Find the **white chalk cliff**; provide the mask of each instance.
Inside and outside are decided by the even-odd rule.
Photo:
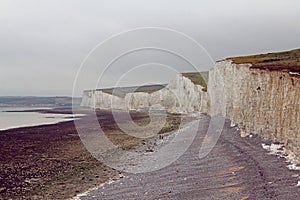
[[[209,71],[209,79],[207,92],[203,92],[201,85],[196,85],[189,79],[181,75],[179,75],[164,88],[150,94],[141,92],[133,93],[128,93],[124,98],[116,96],[99,91],[85,91],[83,97],[81,106],[103,109],[111,109],[112,105],[114,109],[131,110],[137,110],[146,109],[152,107],[164,107],[168,112],[177,113],[205,112],[211,114],[217,114],[222,109],[217,106],[223,106],[221,102],[225,99],[226,107],[226,117],[230,119],[233,124],[237,124],[241,130],[243,136],[254,133],[270,139],[284,143],[287,149],[300,158],[300,80],[299,76],[292,76],[291,73],[283,71],[273,71],[251,68],[249,64],[235,64],[229,60],[225,60],[217,63],[213,70]]]
[[[299,76],[293,76],[293,73],[285,71],[274,71],[252,68],[250,64],[235,64],[230,61],[221,61],[215,66],[214,71],[219,73],[223,79],[224,86],[224,90],[226,97],[226,117],[231,119],[232,123],[238,125],[241,130],[243,136],[253,133],[258,134],[266,138],[281,142],[285,145],[286,149],[294,153],[300,159],[300,80]],[[214,92],[209,89],[209,92]]]
[[[201,112],[202,103],[201,99],[208,94],[202,91],[202,86],[193,84],[191,80],[180,74],[173,80],[164,88],[152,93],[141,92],[137,92],[127,93],[124,98],[109,94],[103,92],[98,90],[94,91],[85,91],[83,97],[82,101],[81,106],[94,108],[99,109],[109,109],[134,110],[144,110],[150,108],[150,107],[158,109],[163,107],[169,112],[176,113]]]

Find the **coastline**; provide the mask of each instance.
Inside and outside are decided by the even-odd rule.
[[[83,145],[77,133],[74,125],[74,121],[70,121],[49,125],[43,125],[34,127],[13,129],[0,132],[0,143],[1,147],[0,152],[2,156],[0,159],[0,199],[85,199],[95,195],[101,196],[99,193],[100,189],[109,188],[113,189],[119,182],[124,185],[128,178],[128,174],[123,174],[116,170],[110,168],[93,158]],[[228,121],[227,125],[218,142],[221,155],[227,152],[229,157],[233,156],[237,163],[241,162],[248,169],[243,173],[246,177],[251,178],[250,184],[255,183],[261,185],[269,184],[275,182],[281,183],[274,188],[271,186],[266,187],[269,190],[280,191],[282,186],[284,193],[288,193],[290,189],[298,190],[299,182],[299,170],[291,170],[289,166],[293,167],[292,163],[288,163],[284,158],[270,155],[263,147],[268,144],[272,148],[271,141],[265,140],[256,135],[252,135],[246,138],[241,137],[237,127],[231,127]],[[146,141],[133,138],[121,132],[115,125],[111,112],[107,111],[97,111],[98,120],[108,137],[115,143],[122,148],[141,147],[142,152],[148,150],[148,142],[153,143],[156,137]],[[132,113],[133,120],[141,125],[149,123],[149,116],[144,113]],[[259,192],[261,189],[241,184],[242,192],[247,188],[251,191]],[[87,115],[77,120],[83,120],[88,131],[89,129],[89,120],[91,116]],[[177,128],[176,127],[166,127],[165,136]],[[176,122],[181,116],[170,116],[171,122]],[[175,165],[174,173],[174,178],[178,178],[177,165]],[[269,174],[267,172],[280,171],[280,176]],[[50,112],[58,112],[62,113],[71,112],[71,110],[58,110]],[[150,177],[148,181],[157,183],[158,179]],[[224,161],[222,156],[220,156],[220,164]],[[187,172],[191,172],[183,167],[182,171]],[[261,170],[265,179],[261,180]],[[228,180],[220,185],[221,189]],[[230,147],[224,152],[224,146]],[[239,153],[229,151],[237,149]],[[186,160],[183,160],[182,164],[190,162]],[[241,172],[229,172],[234,175]],[[286,178],[289,182],[280,182]],[[269,163],[277,163],[270,167]],[[258,159],[257,154],[262,155]],[[276,166],[276,169],[268,169]],[[215,173],[219,173],[217,167]],[[255,157],[257,160],[252,163]],[[163,137],[164,141],[168,137]],[[245,160],[245,156],[250,158]],[[166,181],[162,179],[162,184]],[[194,145],[198,146],[197,141]],[[198,163],[196,166],[201,167]],[[210,169],[209,165],[206,170]],[[193,119],[192,117],[186,121]]]
[[[59,112],[59,113],[55,111],[57,109],[51,108],[38,108],[36,109],[28,107],[18,107],[16,108],[12,107],[7,110],[1,111],[0,112],[5,113],[21,113],[25,114],[30,113],[35,115],[33,116],[39,120],[37,123],[34,119],[33,119],[26,122],[19,122],[13,125],[8,125],[4,127],[0,127],[0,131],[5,131],[13,129],[24,128],[33,128],[33,127],[46,125],[57,124],[63,122],[72,121],[84,116],[84,114],[75,114],[67,112],[65,113]],[[27,116],[22,116],[25,117]]]
[[[0,198],[7,199],[65,199],[72,198],[78,194],[85,192],[106,182],[118,175],[119,172],[106,166],[95,159],[91,155],[85,148],[78,135],[73,120],[55,124],[18,128],[0,131],[0,143],[1,147],[0,152],[2,156],[0,159]],[[142,139],[136,139],[121,132],[114,124],[113,117],[109,111],[99,111],[97,115],[108,137],[121,147],[130,148],[140,143]],[[132,113],[133,120],[139,123],[146,124],[149,122],[149,116],[142,113]],[[70,114],[73,110],[67,109],[49,110],[43,112]],[[78,120],[84,120],[84,125],[89,131],[89,120],[90,116],[87,114]]]
[[[168,131],[160,134],[152,138],[150,138],[144,141],[144,142],[137,145],[133,148],[128,151],[131,151],[137,153],[135,158],[137,163],[139,158],[145,158],[146,154],[149,153],[149,146],[152,146],[150,152],[155,151],[156,151],[164,145],[174,138],[174,136],[180,134],[180,132],[184,129],[188,128],[194,121],[190,119],[192,119],[201,118],[206,115],[205,114],[201,114],[201,115],[194,116],[190,118],[186,118],[186,121],[185,121],[183,126],[178,129],[176,129],[172,131]],[[115,184],[125,179],[129,176],[131,175],[131,173],[125,172],[120,172],[115,176],[110,178],[106,182],[102,183],[99,185],[89,189],[83,192],[78,194],[70,199],[71,200],[79,200],[88,196],[89,196],[89,194],[94,192],[102,188],[107,187],[112,184]],[[132,159],[130,162],[124,163],[124,165],[128,167],[132,166]]]
[[[24,124],[16,126],[12,126],[7,128],[0,129],[0,133],[2,131],[7,131],[15,129],[24,128],[32,128],[40,126],[51,125],[53,125],[65,122],[73,121],[79,118],[72,118],[66,117],[63,119],[57,119],[57,121],[53,122],[48,122],[33,124],[35,123],[31,124]],[[82,117],[80,116],[75,116],[78,117]]]

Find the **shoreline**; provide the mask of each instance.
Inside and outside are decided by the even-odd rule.
[[[119,172],[106,166],[91,156],[82,143],[74,125],[74,120],[70,121],[60,122],[56,124],[42,125],[31,127],[24,127],[0,131],[0,143],[1,147],[0,152],[2,156],[0,159],[0,198],[5,199],[68,199],[106,182],[119,174]],[[111,113],[107,111],[97,112],[97,116],[100,123],[108,137],[116,144],[121,147],[127,148],[131,148],[142,141],[122,133],[116,126]],[[147,124],[149,121],[149,116],[143,113],[133,113],[132,117],[136,123]],[[82,120],[87,131],[91,131],[89,121],[91,116],[83,110],[84,116],[78,120]],[[50,110],[45,112],[58,113],[69,113],[73,111],[69,109],[63,109],[61,110]],[[172,116],[171,120],[180,116]]]
[[[100,190],[103,186],[111,188],[119,182],[127,181],[127,175],[110,168],[92,157],[90,153],[84,147],[78,135],[73,121],[69,121],[54,124],[12,129],[5,131],[0,131],[0,152],[2,156],[0,159],[0,199],[70,199],[75,200],[83,198],[84,199]],[[131,148],[142,147],[142,151],[147,151],[148,146],[147,142],[153,143],[156,137],[148,140],[138,140],[120,132],[115,126],[112,114],[108,111],[99,111],[97,115],[99,122],[107,135],[112,141],[121,147]],[[230,126],[228,121],[228,129],[225,129],[226,134],[221,136],[219,142],[230,145],[233,138],[241,145],[236,149],[243,148],[255,148],[268,160],[273,158],[265,152],[262,144],[269,145],[271,150],[272,141],[266,140],[256,135],[252,135],[244,138],[241,137],[237,127]],[[291,170],[287,165],[294,166],[282,157],[279,163],[283,172],[282,176],[290,179],[291,175],[296,176],[300,172],[297,170]],[[149,123],[149,117],[144,113],[132,113],[133,120],[141,125]],[[89,132],[89,121],[90,117],[86,111],[86,116],[79,119],[85,122],[84,125]],[[264,159],[260,160],[260,165],[264,168],[268,166]],[[176,121],[181,116],[169,116],[172,122]],[[295,187],[300,185],[296,177],[292,180]],[[172,134],[169,130],[175,127],[168,127],[163,135]],[[56,110],[60,113],[70,112],[70,110]],[[249,151],[253,156],[257,154],[253,152]],[[236,155],[244,157],[243,153]],[[168,139],[163,136],[163,140]],[[278,157],[274,151],[275,157]],[[264,170],[265,173],[270,170]],[[276,149],[280,150],[280,146]]]
[[[146,152],[150,153],[147,151],[149,150],[146,146],[154,144],[153,151],[154,152],[160,148],[172,138],[181,132],[181,130],[185,129],[192,125],[193,121],[191,121],[185,124],[179,129],[168,132],[162,133],[152,138],[150,138],[145,141],[141,144],[139,144],[128,151],[132,151],[136,152],[138,157],[144,157]],[[119,174],[114,177],[111,178],[105,182],[95,187],[89,189],[69,199],[72,200],[79,200],[89,195],[89,193],[93,192],[109,185],[114,184],[131,175],[133,173],[125,172],[121,173],[121,171]],[[128,165],[127,167],[131,165],[132,164],[128,163],[124,165]],[[204,112],[203,114],[202,112],[201,117],[205,116]],[[200,114],[199,116],[196,117],[200,117]]]
[[[61,119],[61,120],[57,122],[53,122],[37,124],[26,124],[13,127],[3,128],[5,129],[0,129],[0,133],[4,131],[9,131],[22,128],[31,128],[40,127],[48,125],[54,125],[66,122],[74,121],[75,120],[79,118],[70,119],[72,118],[64,118],[66,119]]]
[[[198,135],[188,151],[175,162],[163,169],[145,174],[125,174],[123,178],[109,184],[104,184],[99,187],[92,189],[74,197],[73,200],[98,199],[139,199],[143,198],[148,199],[197,199],[201,197],[204,199],[209,199],[213,197],[220,199],[267,199],[274,198],[282,199],[285,197],[289,199],[299,199],[300,181],[299,170],[292,170],[287,167],[287,160],[274,154],[265,149],[262,144],[272,144],[272,141],[263,138],[257,135],[253,135],[248,137],[241,137],[239,128],[230,126],[230,120],[226,121],[223,132],[214,148],[209,155],[201,159],[197,159],[199,151],[199,145],[203,140],[209,122],[209,118],[205,118],[202,122],[207,125],[202,126]]]
[[[53,119],[53,121],[45,122],[34,123],[34,122],[30,124],[22,124],[14,126],[12,126],[4,128],[0,128],[0,132],[2,131],[6,131],[15,129],[24,128],[33,128],[38,126],[51,125],[57,124],[74,120],[81,119],[79,118],[85,116],[85,114],[75,114],[67,112],[65,113],[57,113],[56,110],[60,108],[45,108],[31,109],[29,108],[25,110],[22,110],[22,107],[20,107],[20,110],[11,110],[3,111],[1,112],[8,113],[35,113],[42,114],[41,117],[43,117],[45,119]]]
[[[226,141],[229,139],[227,137],[231,138],[234,137],[241,143],[248,145],[252,148],[258,149],[261,154],[268,160],[273,160],[275,155],[276,158],[274,162],[282,166],[280,167],[285,175],[282,175],[286,178],[294,182],[287,187],[293,187],[298,190],[300,186],[300,178],[299,174],[300,169],[299,165],[295,164],[292,159],[291,154],[283,153],[286,152],[283,144],[280,144],[268,139],[263,138],[256,134],[251,134],[246,137],[242,137],[239,130],[238,126],[231,126],[228,119],[227,120],[225,132],[230,132],[230,134],[226,136],[226,140],[222,135],[220,138],[221,142],[223,140],[234,146],[235,148],[239,149],[240,147],[236,146],[230,142]],[[106,188],[110,188],[108,191],[111,191],[111,188],[118,188],[123,184],[125,188],[126,183],[131,181],[127,180],[138,179],[134,177],[137,176],[143,177],[138,174],[124,173],[123,177],[117,176],[95,187],[89,189],[82,193],[78,194],[69,200],[76,200],[96,198],[104,198],[105,195],[101,195],[106,192]],[[161,137],[157,137],[148,140],[142,145],[139,145],[132,150],[141,154],[138,156],[145,156],[144,152],[148,152],[140,149],[143,145],[146,147],[148,143],[153,143],[153,139],[155,140]],[[176,131],[173,131],[162,134],[164,136],[161,142],[164,143],[166,139],[165,135],[166,136],[171,135]],[[262,161],[259,161],[261,166],[268,165]],[[273,181],[266,181],[268,185],[273,184]],[[269,179],[277,180],[276,176]],[[273,172],[267,170],[263,173]],[[154,142],[159,146],[158,141]],[[235,175],[236,171],[231,174]],[[244,155],[248,156],[247,154]],[[205,114],[202,115],[205,116]],[[250,156],[253,157],[253,155]]]

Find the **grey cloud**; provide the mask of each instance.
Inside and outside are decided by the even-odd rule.
[[[278,51],[296,48],[300,46],[300,28],[299,24],[300,18],[300,2],[296,0],[243,0],[201,0],[184,1],[180,0],[155,0],[151,1],[133,0],[110,0],[90,1],[68,0],[61,1],[57,0],[45,1],[31,0],[19,1],[1,0],[0,5],[0,91],[0,95],[71,95],[73,83],[78,68],[81,62],[90,50],[99,43],[112,35],[132,28],[153,26],[158,27],[165,27],[177,30],[187,34],[194,38],[205,47],[216,61],[230,56],[252,54],[273,51]],[[116,67],[106,77],[105,86],[114,85],[110,80],[122,71]],[[166,63],[175,66],[181,63],[166,57]],[[171,77],[157,75],[156,82],[167,80]],[[136,74],[128,84],[140,83]],[[132,62],[124,60],[124,66],[129,67]],[[184,71],[184,67],[178,67],[176,69]],[[81,89],[90,87],[88,83]],[[141,74],[141,82],[145,75]],[[152,74],[148,71],[147,76]]]

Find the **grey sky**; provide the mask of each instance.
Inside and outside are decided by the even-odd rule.
[[[107,0],[90,1],[62,0],[37,1],[27,0],[0,0],[0,95],[71,95],[73,83],[80,63],[91,49],[100,42],[114,34],[134,28],[151,26],[171,28],[182,32],[196,39],[210,54],[215,61],[231,56],[292,49],[300,47],[300,1],[296,0],[194,0],[187,1],[171,0]],[[138,78],[145,79],[151,72],[138,76],[136,72],[134,77],[138,77],[127,84],[139,83]],[[158,78],[154,82],[162,82],[163,76],[153,75]],[[103,86],[112,85],[107,77]],[[113,76],[118,70],[117,66],[108,77]],[[89,89],[90,85],[86,84],[81,87]],[[176,68],[184,72],[184,66]],[[174,65],[181,63],[174,60]]]

